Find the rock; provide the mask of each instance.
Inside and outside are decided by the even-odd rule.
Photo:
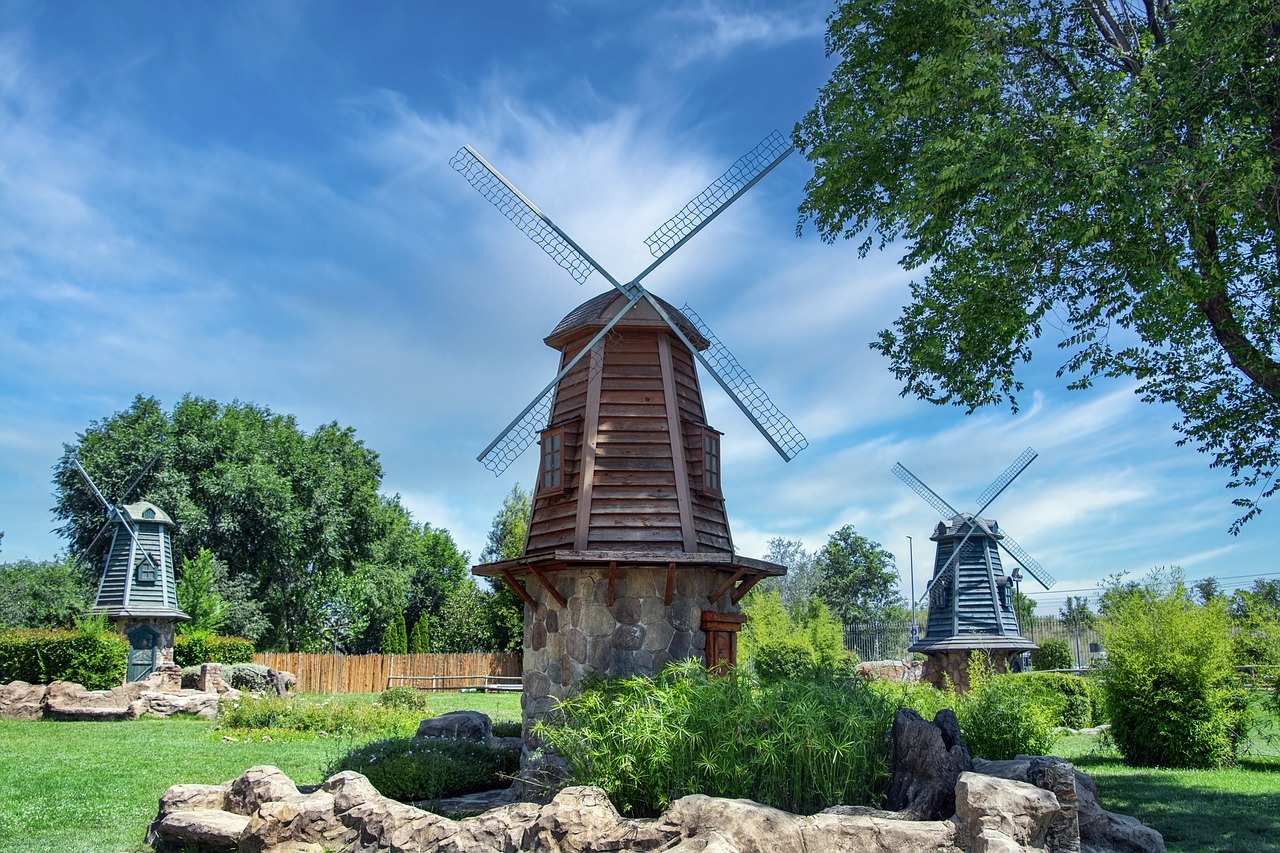
[[[1096,786],[1091,777],[1075,769],[1062,759],[1020,756],[1009,761],[988,761],[977,759],[973,762],[975,771],[983,774],[1037,784],[1062,784],[1060,779],[1066,772],[1060,768],[1049,771],[1053,762],[1070,769],[1074,783],[1079,840],[1079,849],[1084,853],[1163,853],[1166,849],[1161,834],[1131,817],[1106,811],[1098,803]]]
[[[958,834],[962,846],[971,853],[993,853],[1025,848],[1046,849],[1045,841],[1059,806],[1057,799],[1052,793],[1027,783],[966,772],[961,775],[956,787],[956,820],[961,828]]]
[[[867,661],[857,664],[855,668],[856,674],[868,680],[917,683],[921,681],[923,661],[907,661],[885,660],[883,661]]]
[[[88,691],[82,686],[72,682],[56,681],[49,685],[45,700],[45,716],[55,719],[88,721],[137,719],[145,709],[145,703],[138,700],[145,689],[144,682],[136,682],[107,690]]]
[[[149,833],[148,837],[157,851],[179,851],[193,847],[202,851],[237,851],[240,839],[250,821],[247,817],[220,810],[204,809],[184,809],[170,814],[153,824],[154,837]]]
[[[420,725],[416,735],[420,738],[448,738],[488,744],[492,737],[492,725],[489,717],[483,713],[472,711],[456,711],[423,720]]]
[[[145,713],[149,716],[162,717],[166,718],[175,714],[191,714],[207,719],[217,718],[219,697],[217,693],[210,693],[188,690],[184,690],[176,693],[168,692],[145,692],[139,697],[147,703]]]
[[[267,765],[259,765],[251,768],[231,782],[227,791],[225,807],[230,812],[248,817],[254,814],[264,802],[293,802],[304,798],[292,781],[278,768]]]
[[[931,724],[913,710],[904,708],[896,711],[892,728],[893,744],[893,773],[886,799],[886,810],[902,812],[916,820],[946,819],[955,814],[956,783],[962,773],[973,769],[973,762],[961,738],[958,721],[950,709],[939,710]]]
[[[44,685],[33,685],[23,681],[13,681],[0,687],[0,717],[34,720],[43,717],[43,705],[48,687]]]

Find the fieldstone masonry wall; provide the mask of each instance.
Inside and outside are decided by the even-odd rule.
[[[118,617],[111,620],[121,633],[127,636],[138,627],[147,627],[157,632],[158,638],[156,649],[157,654],[156,667],[173,664],[173,657],[175,641],[175,620],[168,618],[160,618]]]
[[[555,708],[557,700],[567,697],[582,678],[592,674],[611,677],[655,673],[673,661],[691,657],[704,659],[705,636],[700,627],[702,612],[738,613],[726,592],[714,606],[709,597],[726,576],[711,569],[678,568],[670,606],[665,603],[667,572],[665,566],[618,568],[614,583],[613,606],[609,606],[609,571],[607,567],[570,569],[544,574],[568,602],[565,608],[532,576],[525,588],[539,604],[536,613],[526,606],[522,705],[525,741],[530,744],[532,724]]]
[[[928,652],[922,668],[921,680],[938,689],[946,689],[948,678],[957,692],[966,692],[970,686],[968,668],[969,650],[943,652]],[[1009,661],[1020,654],[1020,650],[986,650],[993,669],[996,673],[1006,673],[1009,669]]]

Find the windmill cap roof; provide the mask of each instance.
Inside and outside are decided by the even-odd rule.
[[[987,519],[968,513],[961,513],[946,521],[940,521],[930,539],[936,541],[944,538],[963,537],[967,532],[971,521],[978,527],[977,534],[983,534],[1000,540],[1004,535],[999,529],[997,520]]]
[[[157,523],[172,527],[175,522],[161,509],[147,500],[135,503],[124,505],[122,509],[130,521],[137,522]]]
[[[604,327],[627,303],[627,299],[619,290],[611,289],[584,302],[564,317],[551,333],[544,340],[547,345],[559,349],[569,339],[586,329]],[[692,344],[699,350],[707,349],[709,342],[681,311],[659,297],[654,296],[655,300]],[[618,326],[642,326],[667,327],[666,323],[645,299],[641,299],[619,322]]]

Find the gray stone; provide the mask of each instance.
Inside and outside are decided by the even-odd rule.
[[[278,768],[268,765],[258,765],[251,768],[231,782],[225,796],[225,809],[232,813],[245,816],[252,816],[264,802],[277,802],[298,800],[303,796],[291,780]]]
[[[185,809],[168,815],[152,824],[148,834],[148,841],[160,853],[193,848],[210,853],[238,850],[241,837],[250,823],[250,817],[220,810],[204,809]]]
[[[955,818],[961,828],[959,834],[961,846],[973,853],[983,853],[1027,848],[1044,849],[1052,820],[1059,809],[1058,801],[1052,793],[1027,783],[995,778],[971,772],[964,772],[960,776],[954,790]]]
[[[545,648],[547,640],[547,631],[544,623],[540,620],[534,622],[530,634],[529,641],[529,645],[532,650],[537,651]]]
[[[588,639],[588,655],[587,664],[595,673],[606,673],[611,665],[613,648],[612,647],[611,636],[607,637],[597,637]]]
[[[550,633],[556,633],[559,629],[559,611],[554,609],[546,611],[545,622],[546,630]]]
[[[692,633],[688,631],[676,631],[667,647],[667,651],[673,660],[680,660],[690,656]]]
[[[641,601],[637,598],[628,596],[615,599],[613,614],[617,621],[623,625],[637,625],[641,620]]]
[[[666,651],[676,631],[669,623],[661,619],[650,620],[646,619],[645,623],[647,631],[645,642],[645,647],[655,651]]]
[[[667,620],[676,632],[691,632],[695,626],[695,621],[701,617],[695,615],[692,600],[682,595],[677,595],[672,598],[672,603],[667,609]]]
[[[617,621],[607,607],[602,603],[591,603],[584,606],[581,619],[577,627],[589,638],[602,637],[611,634],[617,625]]]
[[[646,631],[644,626],[636,624],[620,625],[612,632],[612,644],[616,650],[636,650],[644,648],[644,642]]]
[[[190,714],[206,719],[215,719],[218,713],[219,697],[217,693],[186,690],[177,693],[165,692],[145,692],[139,697],[146,702],[146,715],[157,717],[168,717],[178,714]]]
[[[492,737],[492,726],[490,718],[484,713],[473,711],[454,711],[421,721],[416,737],[421,738],[444,738],[488,744]]]
[[[585,663],[587,659],[587,640],[585,635],[577,628],[570,628],[566,633],[566,651],[569,658],[574,661],[580,663]]]
[[[973,769],[973,762],[961,738],[959,726],[953,711],[946,709],[939,711],[931,724],[913,710],[904,708],[896,711],[892,728],[893,744],[893,774],[886,798],[886,809],[900,811],[916,819],[927,820],[946,819],[955,813],[956,785],[961,773]]]

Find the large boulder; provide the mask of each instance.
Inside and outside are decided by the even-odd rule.
[[[488,745],[493,738],[491,720],[486,714],[473,711],[456,711],[423,720],[420,724],[416,736],[420,738],[445,738],[475,742]]]
[[[945,819],[956,813],[955,802],[956,786],[961,774],[973,769],[973,762],[962,740],[958,722],[952,709],[941,709],[931,723],[910,708],[896,711],[892,728],[893,746],[892,776],[884,807],[891,811],[897,811],[917,820]]]
[[[44,711],[44,701],[48,689],[47,685],[35,685],[22,681],[15,681],[0,686],[0,717],[32,720],[42,718]]]
[[[79,721],[116,720],[135,720],[145,711],[146,703],[140,698],[146,687],[145,682],[133,682],[112,689],[88,691],[80,684],[63,681],[55,681],[49,685],[45,700],[45,716],[53,719]]]

